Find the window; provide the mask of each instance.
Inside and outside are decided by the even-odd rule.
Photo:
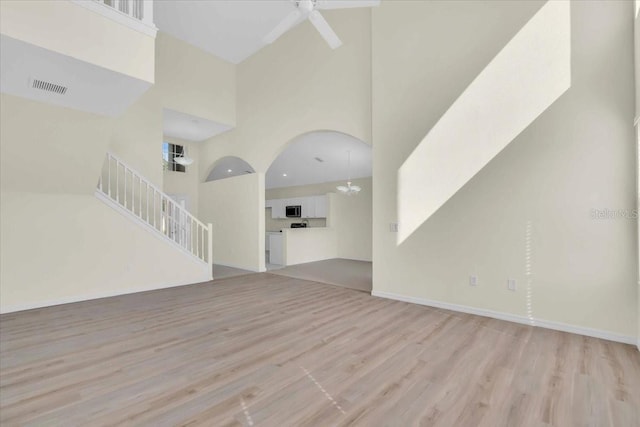
[[[175,163],[174,157],[184,155],[184,148],[183,146],[166,142],[163,142],[163,147],[162,151],[163,159],[163,170],[173,171],[180,172],[186,172],[186,166]]]

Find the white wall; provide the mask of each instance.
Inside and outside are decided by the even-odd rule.
[[[254,271],[265,271],[264,241],[265,237],[264,210],[264,174],[255,173],[219,180],[201,183],[199,187],[199,219],[204,222],[213,224],[213,247],[214,263]]]
[[[285,34],[275,43],[266,47],[237,66],[237,128],[207,141],[200,152],[204,163],[210,166],[201,168],[201,182],[206,179],[214,162],[227,155],[240,157],[249,163],[258,172],[264,173],[288,142],[299,135],[316,130],[334,130],[346,133],[364,141],[370,141],[371,117],[370,111],[371,81],[370,11],[366,9],[345,9],[337,11],[325,11],[324,15],[344,43],[339,49],[331,50],[308,22],[303,23]]]
[[[49,1],[20,1],[3,0],[0,4],[0,26],[4,35],[111,70],[149,82],[154,82],[154,66],[155,60],[154,37],[140,32],[93,11],[67,0]]]
[[[165,137],[164,141],[184,146],[187,150],[188,156],[194,159],[194,163],[186,167],[186,172],[179,172],[168,170],[163,171],[163,191],[171,195],[186,195],[188,198],[188,204],[187,209],[194,216],[198,217],[199,187],[199,171],[200,163],[198,154],[200,143],[173,138]]]
[[[0,97],[0,187],[2,191],[17,191],[46,193],[94,194],[100,169],[103,163],[113,125],[111,120],[101,116],[49,105],[28,100],[3,93]]]
[[[372,178],[363,178],[353,180],[353,184],[361,187],[361,192],[356,196],[347,196],[336,193],[336,185],[345,185],[342,181],[332,182],[310,185],[268,189],[265,194],[266,199],[274,199],[328,194],[328,217],[325,224],[309,221],[312,227],[325,225],[336,229],[336,256],[340,258],[368,261],[372,260]],[[299,220],[274,220],[267,218],[266,225],[276,231],[288,227],[291,222],[299,222]]]
[[[338,258],[336,229],[332,228],[308,228],[306,229],[289,229],[283,230],[283,236],[284,241],[283,246],[285,262],[286,266],[329,259]]]
[[[387,1],[373,11],[373,51],[374,239],[373,290],[424,302],[435,301],[503,313],[525,320],[532,318],[599,331],[628,340],[637,334],[637,267],[636,226],[634,220],[592,220],[591,209],[628,209],[636,206],[634,138],[629,122],[633,116],[632,2],[572,2],[572,87],[399,247],[389,225],[397,220],[397,173],[402,163],[456,98],[543,3],[539,2],[438,2]],[[508,291],[506,284],[509,278],[518,280],[518,291]],[[468,286],[470,274],[479,276],[478,287]]]
[[[157,186],[163,189],[162,150],[162,110],[170,101],[173,109],[189,103],[200,116],[213,120],[233,118],[235,113],[234,90],[235,83],[234,66],[218,60],[204,52],[186,49],[189,53],[167,71],[163,69],[165,61],[158,61],[157,83],[120,117],[110,119],[7,95],[1,97],[0,155],[2,208],[0,219],[0,257],[2,310],[53,302],[75,300],[203,281],[210,277],[210,271],[173,246],[169,246],[119,214],[93,196],[106,152],[110,150]],[[156,45],[159,57],[166,57],[183,42],[160,36]],[[183,76],[189,69],[199,69],[192,79],[183,79],[180,87],[171,80],[178,66]],[[211,87],[202,88],[206,73],[217,76]],[[215,97],[210,95],[222,86],[229,96]]]
[[[236,124],[236,66],[167,34],[158,32],[156,54],[157,68],[156,73],[157,83],[160,93],[160,102],[163,107],[221,123],[232,125]]]
[[[0,313],[95,298],[194,283],[210,280],[211,274],[207,265],[184,253],[134,221],[90,195],[44,194],[3,191],[0,195],[0,273]]]
[[[636,115],[636,145],[637,157],[636,172],[637,180],[636,184],[637,188],[637,201],[636,208],[640,213],[640,125],[638,121],[640,117],[640,15],[638,12],[640,9],[640,0],[635,0],[634,37],[635,76],[635,91],[636,107],[635,111]],[[640,351],[640,249],[638,251],[638,294],[637,317],[637,346]],[[638,236],[637,245],[640,248],[640,221],[636,223]]]
[[[237,116],[235,129],[206,141],[201,148],[200,182],[204,182],[216,161],[224,156],[237,156],[248,162],[258,173],[265,173],[272,162],[291,140],[300,135],[314,130],[333,130],[345,133],[367,142],[371,140],[371,53],[370,34],[371,12],[367,9],[345,9],[322,13],[344,43],[339,49],[331,50],[308,22],[303,23],[285,34],[275,43],[266,47],[237,66]],[[264,198],[246,200],[243,209],[252,211],[260,205],[260,221],[264,232]],[[249,251],[264,254],[264,242],[252,240],[244,244],[260,244]],[[202,214],[202,195],[200,209]]]

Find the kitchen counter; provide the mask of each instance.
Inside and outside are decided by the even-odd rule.
[[[284,229],[282,233],[283,237],[284,261],[286,265],[292,265],[335,258],[337,257],[337,242],[335,229],[327,227],[308,228]]]

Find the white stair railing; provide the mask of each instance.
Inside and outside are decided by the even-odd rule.
[[[153,4],[151,0],[92,0],[101,3],[142,22],[149,24],[153,24]]]
[[[212,266],[213,261],[212,240],[212,225],[202,223],[187,211],[169,196],[147,180],[142,175],[111,153],[107,153],[105,159],[99,181],[96,194],[102,198],[117,205],[179,246],[184,250]]]

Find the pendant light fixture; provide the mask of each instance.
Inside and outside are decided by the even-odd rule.
[[[349,196],[356,195],[361,191],[361,187],[352,184],[350,176],[350,150],[348,150],[348,171],[347,169],[348,174],[347,185],[345,186],[336,186],[337,190],[341,193]]]
[[[194,160],[186,155],[186,147],[183,147],[182,152],[178,155],[174,157],[174,161],[178,164],[183,166],[187,166],[193,164]]]

